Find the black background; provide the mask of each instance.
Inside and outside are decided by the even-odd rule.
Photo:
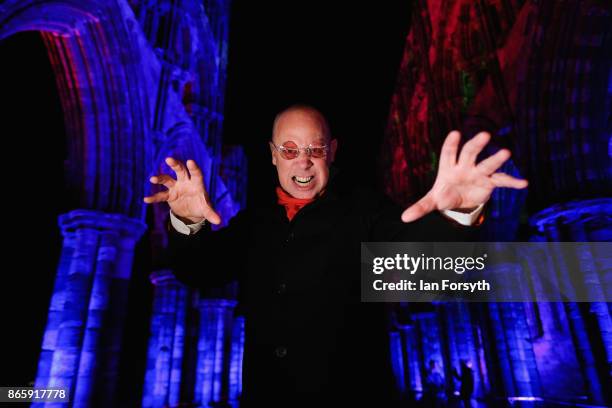
[[[320,109],[330,121],[332,135],[340,140],[337,161],[338,166],[358,177],[361,183],[375,183],[378,153],[386,124],[392,95],[410,21],[410,2],[383,2],[375,6],[353,2],[329,7],[330,2],[304,2],[299,5],[295,2],[235,2],[230,27],[230,43],[224,140],[229,143],[238,143],[245,147],[249,161],[249,198],[251,202],[263,197],[267,198],[276,180],[267,142],[270,138],[273,119],[277,112],[294,103],[310,104]]]

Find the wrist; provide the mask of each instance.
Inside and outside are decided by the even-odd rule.
[[[481,224],[484,220],[483,215],[483,211],[484,204],[482,204],[473,208],[461,208],[449,210],[443,210],[442,213],[445,217],[461,225],[466,226],[477,226]]]
[[[198,224],[202,222],[207,219],[204,217],[185,217],[174,214],[179,220],[187,225],[196,224]]]
[[[460,213],[469,214],[473,212],[481,206],[473,206],[475,207],[464,208],[460,208],[450,209],[450,211],[458,212]]]
[[[185,218],[186,222],[185,220],[184,222],[189,225],[190,224],[199,224],[206,220],[206,218],[201,217],[203,218]]]

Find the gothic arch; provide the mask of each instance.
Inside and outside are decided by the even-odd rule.
[[[69,187],[78,193],[81,208],[122,214],[141,220],[145,214],[142,199],[152,154],[147,125],[150,116],[143,82],[146,77],[139,62],[142,56],[133,42],[135,38],[130,29],[130,17],[123,17],[129,6],[113,2],[99,2],[88,0],[38,1],[10,0],[0,7],[0,40],[21,31],[41,31],[55,74],[64,114],[69,144],[69,158],[65,169],[72,183]]]

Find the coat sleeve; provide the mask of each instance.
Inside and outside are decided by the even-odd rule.
[[[241,211],[229,222],[228,226],[217,231],[212,231],[209,224],[194,235],[185,235],[178,232],[169,225],[168,258],[171,266],[177,279],[187,285],[201,289],[213,287],[220,287],[240,278],[245,266],[245,256],[241,256],[246,245],[247,223],[247,215],[245,211]]]
[[[372,201],[372,207],[367,220],[369,235],[369,239],[374,242],[452,242],[473,241],[478,236],[479,226],[463,226],[443,216],[440,212],[436,211],[410,223],[405,223],[401,221],[402,208],[394,204],[385,195],[380,195]]]

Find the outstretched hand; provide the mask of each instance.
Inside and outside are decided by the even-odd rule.
[[[401,217],[403,222],[412,222],[435,210],[466,209],[473,208],[488,201],[494,189],[498,187],[505,187],[519,189],[525,188],[528,184],[527,180],[516,178],[504,173],[496,172],[510,157],[510,151],[506,149],[501,150],[477,164],[476,158],[490,140],[490,134],[482,131],[466,143],[457,159],[458,146],[461,136],[458,131],[453,131],[446,137],[441,151],[437,176],[432,188],[424,197],[404,211]]]
[[[144,197],[144,202],[149,204],[163,202],[167,202],[175,215],[180,218],[191,223],[198,223],[205,219],[214,224],[219,224],[222,220],[212,207],[209,197],[204,186],[203,176],[201,170],[193,160],[187,160],[186,167],[182,162],[168,156],[165,161],[176,174],[176,179],[166,174],[161,174],[150,178],[151,183],[165,186],[167,190],[161,191],[150,196]]]

